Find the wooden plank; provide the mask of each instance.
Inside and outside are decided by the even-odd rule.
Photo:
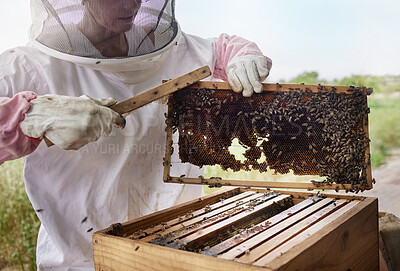
[[[368,198],[357,204],[346,206],[333,214],[322,224],[316,224],[300,235],[293,239],[282,247],[279,254],[275,254],[275,259],[271,257],[268,266],[281,270],[333,270],[379,270],[378,221],[377,200],[373,198]]]
[[[243,254],[248,250],[252,249],[253,247],[257,246],[271,238],[279,234],[296,223],[322,208],[328,205],[335,200],[327,198],[315,203],[315,204],[296,214],[287,219],[275,226],[267,229],[261,233],[237,246],[234,248],[218,256],[218,257],[223,259],[232,260]]]
[[[272,227],[293,215],[297,213],[310,206],[316,202],[323,199],[319,197],[314,197],[305,200],[274,216],[252,227],[241,233],[218,244],[206,250],[202,250],[202,254],[216,256],[228,250],[260,233],[264,230],[268,228]]]
[[[267,268],[264,268],[237,263],[190,252],[178,250],[124,238],[111,236],[102,234],[98,234],[97,236],[93,236],[93,244],[94,266],[96,271],[130,271],[134,270],[141,271],[163,271],[167,270],[182,271],[224,271],[228,270],[233,271],[273,271]]]
[[[348,86],[339,86],[317,85],[290,84],[267,83],[263,83],[263,91],[268,91],[272,92],[279,91],[300,91],[300,89],[305,90],[307,88],[314,92],[328,91],[334,88],[337,93],[341,93],[352,94],[352,88]],[[232,89],[228,82],[217,82],[204,81],[193,84],[190,88],[197,89],[205,88],[209,89],[228,90]],[[368,94],[373,93],[371,88],[362,87],[360,88]]]
[[[273,250],[280,251],[279,247],[283,245],[284,243],[298,235],[308,228],[321,220],[333,212],[339,209],[349,202],[346,200],[339,200],[338,202],[332,203],[309,216],[281,233],[270,239],[254,249],[249,252],[251,253],[241,256],[238,260],[239,262],[248,263],[252,263],[263,256],[269,253],[276,254]]]
[[[296,238],[285,244],[292,247],[278,255],[268,263],[269,267],[273,266],[275,270],[338,270],[379,270],[378,221],[378,212],[377,199],[373,198],[367,198],[363,201],[359,202],[352,208],[345,206],[343,210],[340,209],[337,213],[332,214],[320,230],[315,230],[316,225]],[[306,239],[302,243],[300,240],[302,237]]]
[[[220,201],[221,197],[226,198],[230,197],[239,193],[239,189],[234,187],[234,189],[226,187],[227,188],[222,188],[218,192],[199,198],[177,205],[165,209],[142,217],[127,221],[122,223],[123,229],[123,234],[129,235],[136,231],[146,228],[150,227],[151,225],[161,223],[161,222],[170,220],[179,216],[187,214],[191,210],[197,210],[203,208],[207,205]],[[110,227],[96,232],[93,234],[100,233],[106,233],[112,228]]]
[[[364,188],[368,190],[372,189],[373,186],[372,177],[371,162],[370,157],[371,159],[370,152],[370,145],[368,142],[368,145],[365,151],[365,157],[366,161],[365,162],[367,166],[366,172],[367,174],[367,187]],[[363,126],[364,131],[367,138],[369,138],[368,118],[368,113],[365,117],[365,120]],[[365,100],[365,108],[368,108],[368,103],[366,97]]]
[[[263,214],[268,213],[272,211],[276,204],[280,205],[291,197],[288,195],[281,195],[277,197],[255,206],[253,210],[242,212],[220,222],[212,225],[206,228],[201,229],[168,246],[175,248],[185,247],[187,249],[191,250],[195,250],[206,243],[209,239],[210,240],[217,238],[219,234],[223,234],[230,231],[234,228],[239,228],[241,227],[253,219]]]
[[[173,136],[172,118],[168,117],[166,120],[166,144],[165,155],[163,159],[164,170],[163,173],[163,181],[167,183],[170,179],[170,172],[172,164],[171,155],[172,157],[172,147],[173,143],[172,134]],[[168,102],[168,115],[171,115],[173,110],[172,106],[170,102]]]
[[[190,234],[191,231],[186,229],[190,228],[193,230],[213,224],[223,219],[226,219],[226,215],[223,214],[229,211],[229,214],[233,214],[237,212],[243,211],[245,205],[253,200],[255,200],[264,196],[264,194],[255,194],[245,198],[243,201],[232,203],[222,207],[215,210],[196,217],[194,217],[188,220],[183,224],[176,225],[164,230],[161,235],[167,235],[173,233],[173,236],[162,241],[168,242],[174,239]],[[145,242],[149,242],[159,237],[160,236],[154,235],[150,235],[139,240]],[[272,193],[266,198],[273,198],[279,195],[276,193]]]
[[[366,197],[356,195],[352,194],[347,194],[342,191],[339,193],[337,193],[329,191],[330,192],[325,192],[324,191],[323,196],[331,198],[341,199],[356,200],[364,200]],[[269,191],[273,191],[279,193],[287,193],[293,196],[293,198],[306,198],[315,196],[322,193],[318,192],[308,191],[307,192],[301,191],[291,191],[276,189],[272,189]],[[260,191],[257,189],[252,189],[252,190],[256,191]]]
[[[193,218],[207,213],[209,216],[209,212],[213,211],[227,205],[244,199],[245,198],[257,194],[253,191],[247,191],[242,193],[224,200],[218,202],[208,206],[209,207],[207,211],[203,208],[193,212],[191,216],[183,216],[164,222],[153,227],[147,228],[142,231],[146,236],[161,231],[166,228],[170,228],[178,224],[185,223],[189,220]],[[135,233],[130,237],[137,238],[141,238],[140,234]],[[262,196],[259,193],[258,196]]]
[[[281,189],[286,188],[291,189],[324,190],[335,190],[338,186],[340,191],[344,189],[350,190],[353,186],[350,184],[332,184],[330,185],[326,184],[322,184],[317,187],[317,186],[310,182],[309,183],[301,182],[288,182],[266,181],[268,180],[262,181],[240,180],[219,180],[211,179],[187,178],[185,177],[181,178],[171,176],[163,181],[170,183],[197,184],[203,185],[206,184],[217,187],[224,186],[240,186],[255,187],[276,188]]]
[[[255,187],[253,188],[245,187],[239,187],[240,192],[247,191],[256,191],[260,193],[269,192],[274,192],[282,194],[288,194],[292,196],[294,201],[295,199],[299,202],[300,202],[305,199],[316,196],[320,196],[337,199],[341,199],[358,200],[362,201],[363,200],[367,197],[358,195],[346,193],[344,191],[340,191],[339,193],[331,191],[316,191],[296,190],[286,189],[288,190],[282,189],[259,188]]]
[[[186,87],[194,83],[211,75],[210,67],[204,66],[171,80],[167,81],[164,83],[147,91],[137,95],[129,99],[123,101],[109,108],[124,116],[129,115],[133,111],[139,108],[174,92],[181,89]]]

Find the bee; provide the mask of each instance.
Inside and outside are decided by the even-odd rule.
[[[198,176],[198,177],[201,181],[201,183],[205,183],[205,180],[203,176],[201,175]]]
[[[193,216],[193,211],[191,210],[184,216],[188,218],[189,217],[193,217],[194,215]]]
[[[39,213],[45,210],[43,209],[37,209],[36,212]]]
[[[209,206],[211,205],[206,205],[204,210],[205,212],[209,212],[213,209]]]
[[[81,224],[85,223],[87,221],[88,217],[86,215],[86,217],[82,219]]]
[[[94,229],[92,228],[91,228],[86,231],[89,232],[90,232]]]
[[[220,177],[211,177],[210,179],[222,180],[222,178]]]

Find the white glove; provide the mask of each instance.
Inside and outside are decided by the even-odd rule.
[[[45,136],[54,144],[64,149],[71,149],[76,150],[88,143],[96,141],[102,136],[106,136],[110,134],[113,126],[123,128],[125,125],[125,119],[117,113],[109,108],[117,102],[114,98],[102,99],[95,99],[85,95],[78,97],[73,97],[58,95],[46,95],[38,97],[30,102],[31,108],[25,115],[25,119],[21,122],[20,126],[23,133],[29,137],[38,138]]]
[[[236,92],[243,92],[243,97],[250,97],[254,92],[261,93],[263,89],[261,82],[265,80],[269,73],[267,62],[268,64],[266,56],[254,55],[247,55],[234,58],[228,63],[227,68],[227,75],[228,81],[232,88]]]

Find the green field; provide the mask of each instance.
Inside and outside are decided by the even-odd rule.
[[[374,98],[373,94],[369,100],[369,106],[371,110],[369,117],[369,128],[371,143],[371,159],[372,167],[375,168],[383,164],[386,158],[390,155],[390,151],[400,147],[400,98]]]
[[[24,185],[22,176],[23,160],[19,159],[14,161],[9,161],[0,166],[0,269],[9,266],[14,266],[19,270],[36,270],[35,263],[35,248],[37,232],[40,224],[32,207],[25,193]],[[373,169],[383,164],[390,154],[390,151],[400,147],[400,95],[396,96],[394,91],[400,91],[400,87],[393,87],[394,82],[385,80],[382,82],[389,82],[388,89],[389,87],[393,90],[389,93],[384,85],[364,81],[354,83],[355,78],[353,81],[347,78],[342,84],[351,85],[351,84],[360,85],[374,86],[374,93],[369,98],[369,106],[371,110],[369,117],[369,128],[371,143],[371,160]],[[207,176],[216,176],[222,173],[215,168],[209,167],[206,170]],[[301,81],[307,83],[307,79],[302,76]],[[207,193],[214,190],[206,188]],[[308,81],[314,83],[322,82],[320,81]]]
[[[5,267],[14,266],[20,270],[36,270],[35,257],[36,242],[37,234],[40,223],[32,207],[26,194],[22,174],[23,162],[22,158],[14,161],[9,161],[0,166],[0,257],[0,269]]]

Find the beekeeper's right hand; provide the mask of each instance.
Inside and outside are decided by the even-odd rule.
[[[40,96],[31,101],[31,109],[25,114],[25,118],[20,125],[22,132],[27,136],[33,138],[42,138],[45,136],[54,144],[64,149],[73,150],[77,150],[88,143],[96,141],[102,136],[106,136],[110,134],[113,126],[121,128],[125,127],[125,119],[117,113],[109,108],[117,102],[114,98],[102,99],[96,99],[85,95],[78,97],[73,97],[58,95],[46,95]]]

